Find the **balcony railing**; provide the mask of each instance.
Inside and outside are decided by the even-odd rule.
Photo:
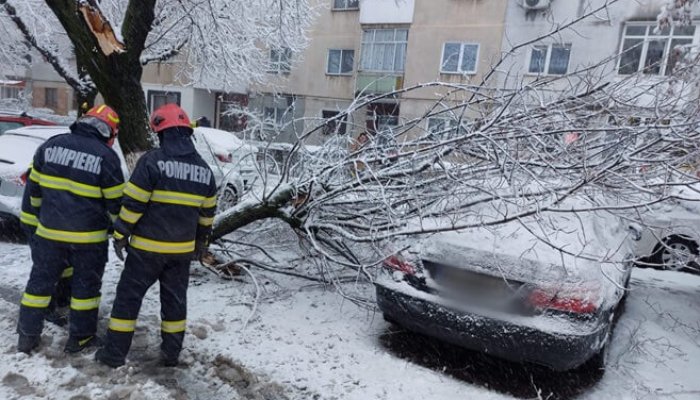
[[[389,72],[385,73],[379,72],[359,72],[356,79],[355,91],[356,95],[372,95],[389,93],[403,88],[404,84],[404,77],[402,73],[393,73]]]

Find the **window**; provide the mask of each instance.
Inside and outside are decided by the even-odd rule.
[[[354,50],[337,50],[331,49],[328,53],[327,70],[327,74],[332,75],[344,75],[351,74],[353,70],[354,60]]]
[[[263,128],[266,130],[278,130],[282,125],[283,119],[286,112],[286,108],[272,107],[264,107],[263,114]]]
[[[323,129],[323,134],[327,135],[334,134],[344,135],[347,130],[347,113],[343,117],[330,121],[325,121]],[[335,117],[341,113],[339,111],[327,110],[322,110],[322,118],[325,120]]]
[[[443,116],[436,117],[430,117],[427,121],[427,130],[431,139],[447,139],[452,137],[459,132],[460,135],[468,133],[466,129],[463,125],[459,130],[457,128],[459,124],[457,119]]]
[[[363,31],[362,42],[361,69],[366,71],[387,72],[404,72],[406,54],[408,29],[367,29]]]
[[[479,44],[461,43],[455,43],[452,42],[444,44],[443,48],[441,68],[441,73],[460,74],[472,74],[476,72],[479,48]]]
[[[9,86],[0,86],[0,99],[19,99],[20,97],[21,90],[19,87]]]
[[[150,112],[152,112],[157,109],[166,104],[176,104],[180,107],[181,95],[179,92],[172,92],[162,91],[148,90],[148,105]]]
[[[58,92],[57,88],[45,88],[44,93],[44,106],[54,108],[58,106]]]
[[[619,60],[618,73],[622,75],[627,75],[639,72],[650,75],[669,75],[683,55],[683,48],[692,44],[696,26],[687,26],[671,27],[655,33],[656,23],[648,24],[630,24],[626,26],[621,46],[621,52]]]
[[[332,9],[335,10],[355,10],[359,9],[359,0],[333,0],[333,5]]]
[[[290,65],[291,55],[291,50],[288,48],[282,48],[278,49],[270,49],[270,63],[268,71],[270,73],[289,73],[291,69],[291,63]]]
[[[567,73],[571,50],[571,44],[554,44],[550,45],[537,45],[532,48],[530,58],[530,62],[528,72],[534,74],[559,75],[563,75]]]
[[[391,131],[399,125],[400,105],[395,103],[373,103],[368,106],[368,111],[367,128],[370,133],[378,133],[386,131]]]

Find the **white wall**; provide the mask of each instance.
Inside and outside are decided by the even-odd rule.
[[[655,21],[661,7],[668,0],[623,0],[577,24],[575,29],[569,29],[543,40],[540,44],[561,43],[572,43],[569,67],[570,72],[593,65],[609,57],[617,55],[620,50],[620,43],[625,22],[630,20],[643,21]],[[560,25],[573,20],[603,4],[606,0],[552,0],[551,7],[545,11],[527,12],[522,8],[522,1],[509,1],[506,13],[506,25],[502,47],[504,53],[509,51],[512,47],[553,31],[557,27],[553,21]],[[527,73],[532,46],[526,46],[508,57],[500,69],[499,86],[514,87],[535,79]],[[600,71],[609,74],[611,78],[616,75],[617,61],[613,60]],[[696,42],[700,33],[699,28],[696,32]]]
[[[360,0],[360,24],[409,24],[413,22],[415,0]]]

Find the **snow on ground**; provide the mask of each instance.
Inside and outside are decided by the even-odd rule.
[[[600,381],[571,373],[555,374],[541,368],[521,366],[460,349],[390,327],[379,315],[344,300],[335,290],[292,278],[253,270],[263,293],[255,316],[242,331],[250,312],[256,288],[249,276],[225,282],[194,266],[189,295],[188,333],[180,367],[170,369],[157,366],[159,314],[157,290],[152,289],[144,302],[135,339],[127,366],[114,370],[94,364],[92,353],[73,357],[62,354],[67,331],[47,324],[40,352],[30,357],[15,352],[17,303],[30,269],[28,248],[24,245],[0,242],[0,265],[5,273],[0,288],[0,398],[84,399],[312,399],[479,399],[540,398],[627,399],[696,399],[700,397],[700,295],[700,277],[677,273],[636,269],[625,313],[616,328],[611,354],[611,366]],[[112,254],[104,280],[101,328],[103,332],[121,265]],[[372,287],[351,285],[345,289],[371,295]]]

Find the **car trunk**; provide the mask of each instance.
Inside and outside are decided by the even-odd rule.
[[[437,242],[423,252],[421,261],[425,272],[425,280],[423,289],[466,305],[517,315],[537,315],[547,312],[556,312],[584,317],[596,311],[600,303],[599,287],[597,283],[586,280],[559,265],[480,250],[462,247],[457,250],[459,257],[454,257],[454,245]]]

